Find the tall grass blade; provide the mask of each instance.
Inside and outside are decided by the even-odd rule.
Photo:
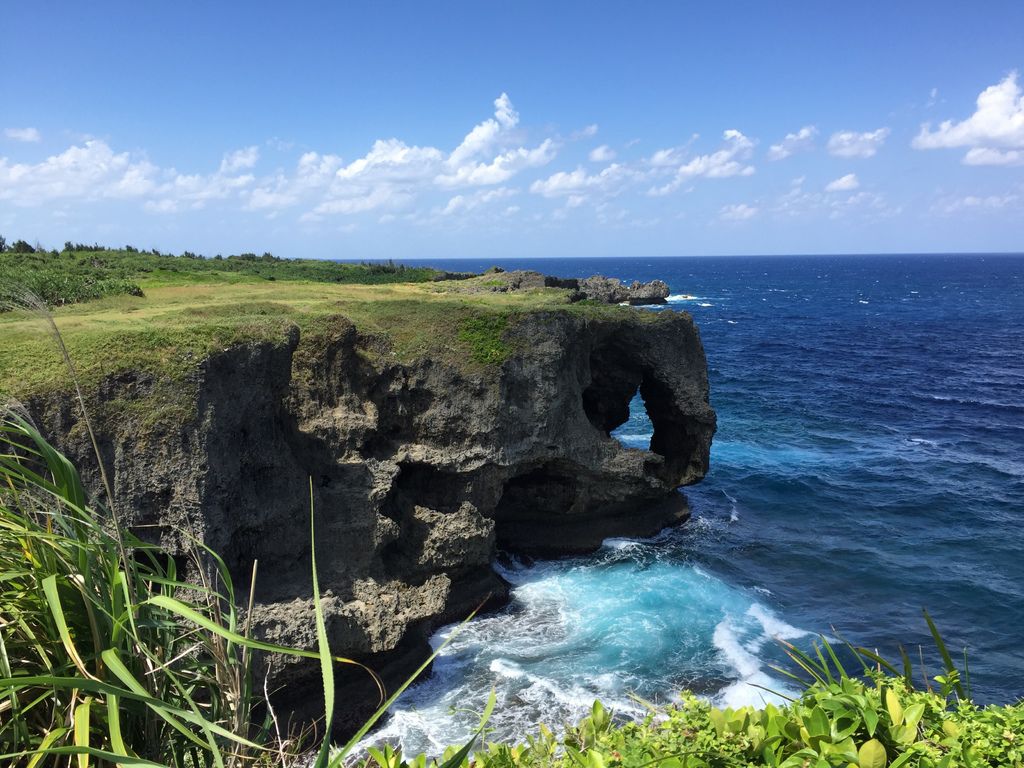
[[[75,708],[73,719],[74,723],[74,743],[77,748],[88,748],[90,744],[90,712],[93,699],[87,696],[84,701]],[[78,768],[89,768],[89,755],[86,751],[77,755],[77,762]]]
[[[325,732],[315,764],[318,768],[322,768],[328,764],[333,720],[335,689],[333,667],[320,596],[316,560],[315,524],[313,482],[310,476],[309,481],[310,507],[310,535],[313,595],[317,637],[322,681],[325,712]]]
[[[922,609],[926,621],[933,639],[942,659],[947,675],[955,675],[957,679],[954,688],[960,698],[967,699],[963,688],[959,681],[959,672],[954,664],[947,648],[935,624],[926,609]]]
[[[84,677],[95,679],[88,671],[71,637],[61,603],[57,588],[55,575],[50,575],[43,580],[42,585],[46,599],[57,628],[61,642],[75,666]]]

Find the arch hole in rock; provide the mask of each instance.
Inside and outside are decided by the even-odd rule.
[[[628,404],[628,419],[609,433],[614,438],[628,448],[647,450],[651,450],[651,443],[654,433],[654,427],[638,387]]]
[[[644,471],[668,484],[683,485],[698,479],[707,471],[706,454],[700,448],[705,439],[705,426],[694,421],[679,407],[670,374],[658,371],[656,366],[636,359],[627,343],[604,345],[593,350],[590,357],[590,382],[582,395],[583,410],[591,424],[610,438],[618,439],[624,446],[648,451],[653,454],[645,464]]]

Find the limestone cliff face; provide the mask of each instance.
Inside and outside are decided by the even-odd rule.
[[[649,534],[686,515],[685,500],[676,487],[699,481],[706,471],[716,416],[709,405],[706,360],[691,317],[668,311],[653,319],[625,309],[620,319],[592,320],[567,312],[531,313],[507,330],[514,354],[498,368],[474,374],[427,358],[403,365],[368,352],[369,341],[341,317],[329,335],[307,341],[295,329],[283,340],[227,349],[199,363],[187,387],[195,403],[193,420],[142,434],[130,419],[98,419],[99,440],[113,474],[118,514],[145,535],[177,548],[187,530],[224,555],[240,586],[247,584],[254,559],[259,561],[255,615],[261,634],[278,642],[314,646],[310,575],[309,478],[314,486],[317,555],[332,650],[399,673],[421,656],[427,634],[438,624],[462,617],[489,595],[500,602],[507,588],[490,566],[497,547],[546,556],[589,549],[608,536]],[[42,428],[85,469],[94,464],[68,400],[52,398],[29,404]],[[650,451],[626,449],[608,434],[628,417],[628,403],[639,388],[655,429]],[[309,665],[278,664],[273,677],[287,686],[288,705],[320,707],[301,682],[318,674]],[[108,379],[98,394],[100,400],[141,401],[155,384],[142,375]]]

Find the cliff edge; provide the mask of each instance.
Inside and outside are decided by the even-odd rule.
[[[202,358],[176,386],[189,403],[184,420],[144,420],[160,381],[150,373],[128,371],[106,376],[95,389],[98,438],[115,486],[115,507],[125,524],[179,552],[188,533],[222,554],[240,585],[248,584],[254,560],[259,562],[253,618],[260,634],[276,642],[314,647],[310,570],[309,481],[313,483],[319,575],[332,650],[400,678],[425,652],[427,636],[438,624],[462,618],[484,600],[503,601],[508,588],[490,566],[497,548],[541,556],[589,550],[611,535],[648,535],[688,514],[678,487],[696,482],[706,473],[716,417],[709,404],[706,361],[697,330],[687,313],[621,310],[596,317],[554,309],[523,313],[501,330],[502,361],[475,369],[430,356],[402,361],[379,352],[380,340],[339,315],[307,332],[291,325],[280,337],[236,344]],[[91,452],[71,397],[44,393],[27,401],[41,428],[89,475]],[[271,669],[283,705],[311,715],[321,710],[316,665],[285,663]],[[650,450],[627,449],[608,434],[627,419],[629,402],[639,390],[654,427]],[[373,703],[365,677],[343,670],[342,683],[353,686],[347,700]],[[358,720],[364,708],[354,705],[343,714]],[[117,418],[102,405],[117,402]]]

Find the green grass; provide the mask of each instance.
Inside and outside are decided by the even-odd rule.
[[[532,311],[553,310],[591,317],[621,317],[624,311],[653,322],[655,314],[619,307],[569,304],[567,291],[555,289],[510,293],[465,293],[461,283],[395,282],[381,284],[254,280],[250,275],[204,272],[179,283],[148,277],[140,282],[144,295],[118,295],[52,309],[52,314],[77,365],[85,388],[92,389],[105,377],[129,371],[175,382],[186,382],[201,359],[236,344],[260,341],[283,344],[292,325],[311,343],[330,336],[331,330],[346,322],[354,323],[362,335],[367,354],[405,363],[425,356],[482,373],[505,360],[514,351],[505,340],[505,331]],[[68,375],[45,324],[36,313],[20,310],[0,314],[0,393],[22,399],[69,388]]]
[[[505,333],[511,321],[508,313],[495,313],[495,314],[467,317],[460,322],[457,339],[468,346],[470,358],[475,362],[484,365],[499,364],[505,361],[512,352],[512,345],[505,340]]]
[[[260,257],[250,254],[245,257],[233,256],[223,259],[208,259],[191,256],[158,255],[134,250],[99,250],[79,249],[60,252],[0,253],[0,273],[32,290],[52,307],[92,300],[107,295],[135,293],[147,286],[153,287],[194,283],[228,283],[252,281],[303,281],[342,284],[378,284],[428,281],[436,274],[433,269],[391,264],[357,264],[304,259],[279,259],[272,256]]]

